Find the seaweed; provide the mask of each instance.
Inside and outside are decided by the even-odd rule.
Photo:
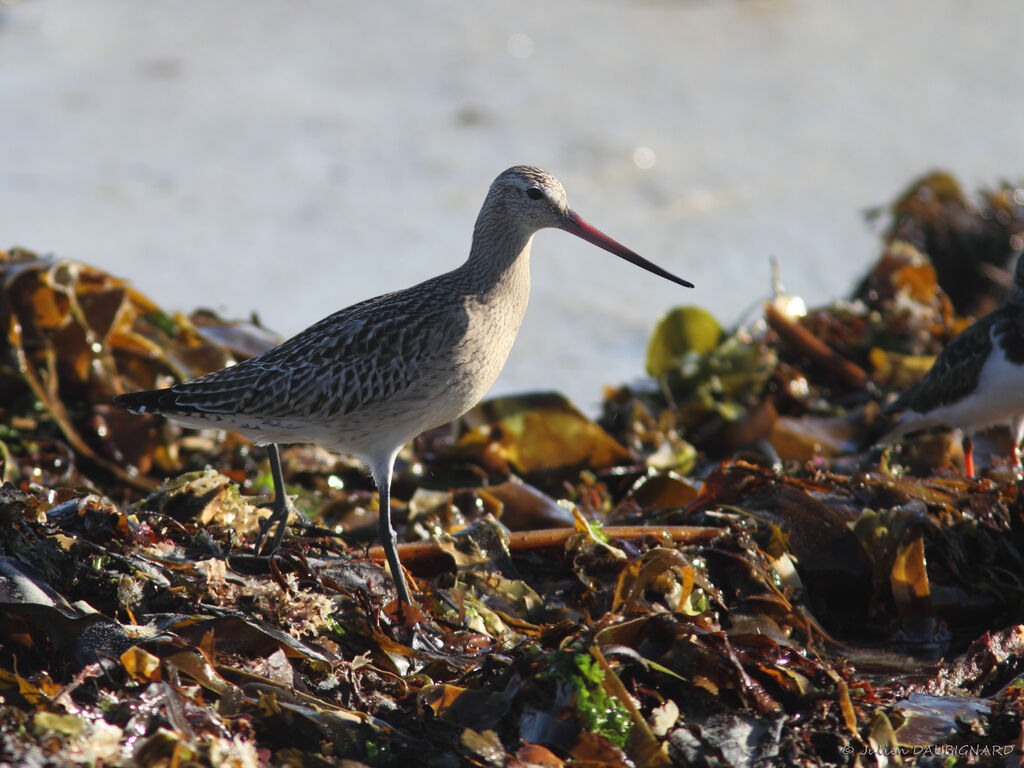
[[[289,489],[301,511],[273,560],[251,554],[269,484],[263,456],[236,435],[188,430],[112,408],[112,395],[195,376],[266,349],[275,338],[254,322],[228,322],[207,311],[175,316],[98,268],[18,250],[0,255],[0,393],[0,761],[11,764],[198,765],[721,765],[1010,764],[1024,745],[1024,496],[999,429],[978,442],[978,477],[965,478],[958,443],[944,430],[905,439],[899,448],[874,446],[888,400],[922,375],[943,344],[1001,296],[999,279],[969,283],[948,259],[996,277],[1021,237],[1020,190],[1004,185],[969,200],[949,176],[933,175],[918,181],[891,207],[881,253],[849,299],[807,309],[796,297],[769,295],[760,315],[732,329],[693,307],[671,310],[651,335],[647,383],[609,390],[599,419],[592,420],[555,392],[487,400],[451,428],[434,429],[405,448],[396,469],[394,512],[418,605],[400,615],[374,534],[377,500],[361,468],[311,445],[287,447],[282,454]]]

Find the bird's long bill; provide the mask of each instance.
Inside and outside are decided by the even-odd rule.
[[[650,272],[685,287],[694,287],[692,283],[676,276],[642,257],[601,232],[578,216],[575,212],[569,210],[559,228],[575,235],[625,260]]]

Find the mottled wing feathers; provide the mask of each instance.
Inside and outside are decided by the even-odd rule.
[[[432,288],[433,280],[411,289],[367,300],[327,317],[278,346],[258,356],[167,389],[117,396],[114,403],[138,411],[174,413],[237,414],[270,417],[327,417],[348,414],[368,404],[388,399],[420,378],[424,367],[434,365],[454,348],[466,331],[467,321],[464,308]]]
[[[1024,365],[1024,298],[1020,293],[1021,288],[1019,285],[1014,299],[1008,302],[990,315],[996,315],[993,324],[993,336],[997,339],[1000,346],[1005,352],[1008,362],[1017,365]],[[1024,256],[1019,259],[1016,275],[1019,282],[1024,271]]]
[[[968,395],[976,389],[981,371],[992,350],[994,328],[1005,326],[1010,318],[1006,317],[1005,307],[1001,307],[965,329],[947,344],[925,376],[905,391],[886,410],[891,413],[911,410],[920,413],[925,413],[955,402]]]

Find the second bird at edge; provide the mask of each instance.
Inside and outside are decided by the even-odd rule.
[[[529,295],[529,256],[533,234],[544,228],[557,228],[571,233],[646,270],[685,287],[693,285],[655,265],[592,227],[569,208],[561,183],[549,173],[531,166],[515,166],[501,173],[492,184],[475,223],[469,257],[460,267],[407,289],[372,298],[336,312],[270,350],[234,365],[168,388],[117,395],[113,403],[137,413],[158,413],[187,427],[228,429],[268,448],[274,486],[272,513],[262,526],[255,550],[261,552],[272,527],[277,526],[268,551],[272,554],[282,540],[289,511],[277,443],[313,443],[360,460],[372,474],[379,493],[378,533],[401,603],[411,603],[390,518],[390,488],[394,461],[400,449],[417,435],[460,417],[485,395],[503,368],[525,313]]]
[[[966,328],[945,346],[925,375],[900,395],[885,411],[890,415],[898,414],[898,418],[878,444],[893,443],[905,434],[939,426],[950,426],[962,429],[964,436],[965,474],[974,477],[972,434],[992,426],[1009,425],[1013,442],[1011,460],[1016,471],[1022,471],[1020,445],[1024,437],[1024,254],[1016,262],[1011,296],[1001,305]]]

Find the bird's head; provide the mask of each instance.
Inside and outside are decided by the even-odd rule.
[[[685,287],[693,287],[690,282],[677,277],[640,256],[593,227],[570,209],[561,183],[550,174],[536,167],[520,165],[508,169],[498,176],[492,184],[481,212],[481,220],[486,223],[489,218],[501,219],[505,226],[519,227],[527,239],[542,228],[558,228],[575,235],[648,271]]]

